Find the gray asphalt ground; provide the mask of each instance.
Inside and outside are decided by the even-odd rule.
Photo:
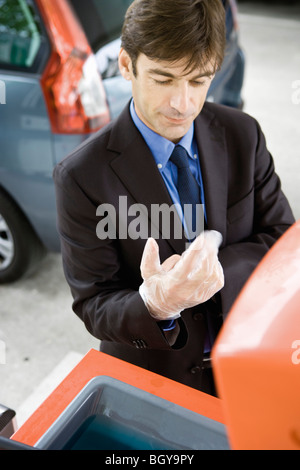
[[[87,333],[84,326],[71,310],[72,300],[62,272],[60,254],[49,254],[43,262],[38,271],[29,278],[8,286],[0,287],[0,345],[5,345],[0,366],[0,403],[13,408],[17,413],[17,425],[21,425],[60,382],[90,348],[98,348],[98,342]],[[261,125],[267,138],[268,146],[274,158],[277,172],[281,178],[283,188],[291,203],[296,219],[300,218],[300,62],[300,7],[296,5],[289,6],[289,2],[268,2],[263,3],[259,2],[241,2],[239,15],[241,43],[247,57],[247,63],[244,92],[245,111],[257,118]]]

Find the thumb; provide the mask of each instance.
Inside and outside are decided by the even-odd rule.
[[[161,271],[160,259],[159,256],[159,249],[157,243],[153,238],[149,238],[146,243],[142,257],[140,268],[142,277],[145,280]]]

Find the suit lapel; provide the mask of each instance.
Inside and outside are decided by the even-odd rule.
[[[207,225],[209,230],[218,230],[223,236],[225,242],[226,234],[226,222],[227,202],[228,180],[228,159],[225,136],[225,129],[219,125],[214,118],[214,114],[204,107],[201,113],[195,122],[195,130],[199,153],[204,189],[206,213],[207,215]]]

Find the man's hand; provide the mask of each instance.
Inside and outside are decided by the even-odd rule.
[[[206,231],[199,235],[182,255],[173,255],[162,264],[160,262],[158,245],[153,238],[147,240],[141,262],[141,274],[144,281],[140,287],[139,291],[151,315],[157,320],[178,319],[182,310],[195,306],[208,300],[224,286],[224,279],[223,270],[218,258],[218,251],[221,241],[221,235],[215,231]]]

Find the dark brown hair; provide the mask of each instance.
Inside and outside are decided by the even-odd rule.
[[[224,57],[226,39],[225,20],[225,10],[220,0],[134,0],[128,9],[125,18],[122,34],[122,46],[130,56],[133,66],[133,71],[136,75],[136,62],[140,53],[142,53],[152,60],[160,60],[174,62],[185,59],[187,73],[196,68],[205,68],[212,60],[216,70],[220,68]]]

